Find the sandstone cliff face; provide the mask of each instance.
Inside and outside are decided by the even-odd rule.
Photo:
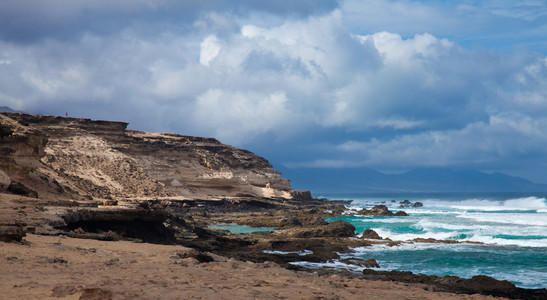
[[[226,197],[242,196],[291,198],[292,189],[288,180],[281,177],[279,172],[273,169],[268,161],[248,151],[235,148],[221,143],[217,139],[185,136],[168,133],[152,133],[126,130],[127,123],[12,113],[0,113],[0,191],[15,183],[21,183],[30,190],[37,191],[41,198],[93,199],[128,198],[181,198],[218,199]]]

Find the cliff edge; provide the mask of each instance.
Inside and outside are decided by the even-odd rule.
[[[181,135],[170,133],[155,133],[126,130],[128,123],[4,112],[0,112],[0,191],[7,190],[14,193],[46,199],[63,199],[84,200],[173,198],[178,199],[205,199],[210,200],[234,197],[292,198],[295,194],[288,181],[265,159],[247,151],[223,144],[216,139]]]

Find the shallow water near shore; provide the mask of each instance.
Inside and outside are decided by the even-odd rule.
[[[472,193],[398,194],[338,194],[317,195],[332,200],[353,200],[347,209],[371,208],[375,205],[386,205],[392,211],[404,210],[409,216],[403,217],[344,216],[337,218],[327,218],[327,222],[339,219],[353,223],[358,234],[369,228],[374,230],[382,237],[394,240],[407,241],[417,238],[432,238],[440,240],[453,240],[463,242],[480,242],[484,244],[473,244],[465,243],[457,244],[417,243],[391,247],[381,245],[355,249],[355,253],[349,255],[365,259],[373,258],[377,260],[383,270],[401,270],[434,275],[454,275],[467,278],[477,275],[486,275],[501,280],[507,280],[522,288],[547,288],[547,193]],[[400,207],[400,202],[406,199],[412,202],[422,202],[424,207]]]

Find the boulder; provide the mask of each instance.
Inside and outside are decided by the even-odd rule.
[[[7,242],[21,242],[24,236],[26,236],[25,231],[24,231],[22,226],[18,224],[6,224],[4,225],[0,225],[0,241]]]
[[[374,259],[367,259],[369,260],[365,260],[365,262],[364,266],[368,268],[380,268],[380,266],[376,260]]]
[[[414,207],[423,207],[423,203],[421,202],[416,202],[411,206]]]
[[[366,229],[363,233],[361,237],[361,238],[372,239],[382,239],[374,230],[370,229]]]
[[[412,205],[412,204],[409,200],[405,199],[405,200],[400,202],[401,206],[406,207],[408,207]]]
[[[371,214],[379,216],[389,216],[394,214],[388,210],[387,206],[383,205],[376,205],[371,209],[369,210]]]

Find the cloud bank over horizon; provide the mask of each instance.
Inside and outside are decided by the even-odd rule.
[[[471,168],[486,171],[500,171],[546,183],[547,156],[547,45],[543,38],[547,33],[547,4],[533,1],[520,5],[510,1],[464,1],[462,5],[427,1],[278,1],[274,3],[258,3],[254,1],[179,1],[159,0],[120,1],[51,1],[25,0],[0,3],[0,104],[36,113],[127,121],[132,129],[217,137],[225,143],[250,149],[280,165],[290,168],[343,168],[365,166],[385,171],[396,171],[419,167]]]

